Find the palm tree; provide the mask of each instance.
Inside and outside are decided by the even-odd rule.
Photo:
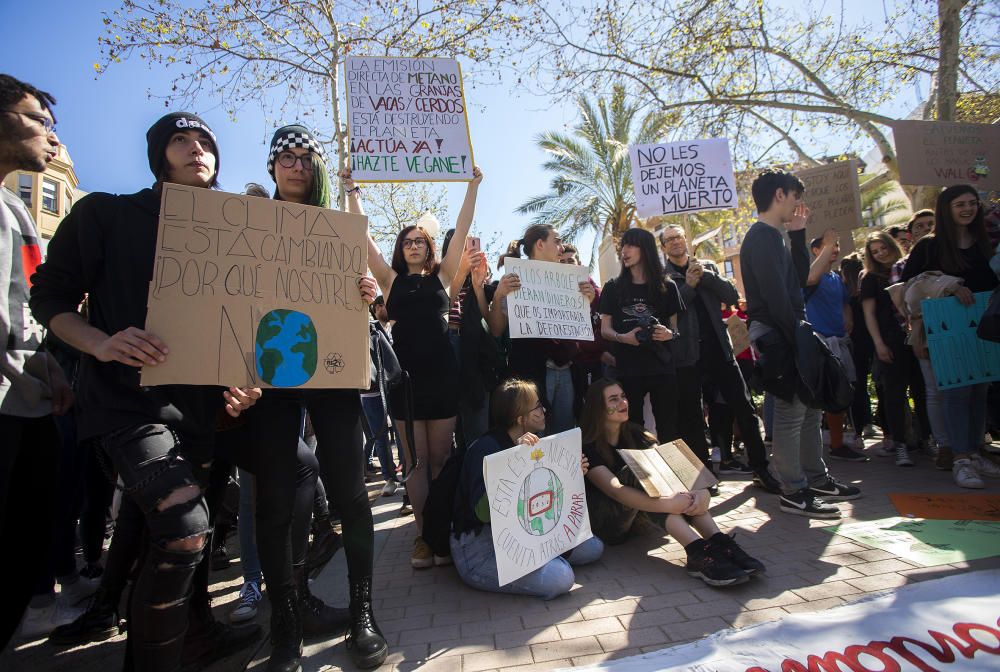
[[[534,215],[532,223],[550,224],[558,229],[565,240],[572,241],[587,229],[595,231],[595,248],[606,235],[618,237],[637,219],[628,148],[630,144],[654,143],[660,141],[674,120],[674,116],[655,111],[640,117],[640,106],[628,99],[624,86],[614,85],[610,100],[579,95],[576,102],[582,120],[570,133],[548,132],[536,137],[537,144],[549,156],[543,167],[554,174],[550,193],[531,198],[516,209],[517,213]]]

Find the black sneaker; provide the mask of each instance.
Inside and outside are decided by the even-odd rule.
[[[728,474],[747,475],[753,473],[750,467],[734,459],[724,460],[719,464],[718,473],[721,474]]]
[[[836,519],[841,517],[841,511],[835,506],[827,503],[816,497],[811,489],[805,488],[789,495],[782,495],[779,499],[781,511],[795,515],[824,519]]]
[[[705,539],[699,539],[686,546],[687,556],[687,561],[685,569],[689,576],[699,578],[708,585],[718,587],[733,585],[746,582],[749,578],[746,572],[721,554],[712,552]]]
[[[750,575],[761,573],[767,571],[764,563],[751,556],[735,542],[734,536],[720,532],[711,537],[708,541],[709,553],[715,553],[725,558]]]
[[[830,457],[834,459],[856,462],[867,462],[871,459],[868,456],[845,445],[838,448],[830,449]]]
[[[819,497],[829,501],[842,501],[858,499],[862,496],[860,489],[854,486],[843,484],[836,481],[833,477],[828,475],[825,481],[816,485],[809,486],[809,490],[813,496]]]
[[[782,491],[779,483],[766,469],[755,473],[754,472],[753,485],[766,491],[772,494],[781,494]]]

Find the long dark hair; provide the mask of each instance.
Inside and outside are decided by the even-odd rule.
[[[859,277],[863,267],[863,263],[858,252],[853,252],[842,259],[840,267],[840,273],[851,297],[856,297],[859,293]]]
[[[631,245],[640,248],[642,258],[640,263],[644,264],[646,273],[647,283],[659,292],[664,292],[668,283],[674,283],[666,274],[657,249],[656,240],[653,234],[645,229],[637,228],[632,228],[625,231],[621,240],[621,245]],[[628,287],[632,280],[631,269],[622,264],[618,279],[619,287]],[[618,296],[623,296],[621,290]]]
[[[426,242],[426,255],[423,267],[423,273],[430,275],[437,273],[439,266],[436,255],[436,247],[433,239],[424,228],[413,224],[402,229],[397,236],[394,246],[391,263],[391,267],[397,274],[408,275],[409,271],[403,252],[403,242],[410,231],[417,230],[422,234]]]
[[[514,257],[519,258],[523,256],[530,258],[535,245],[539,241],[546,241],[555,232],[555,228],[551,225],[547,224],[534,224],[527,228],[522,238],[511,242],[509,245],[504,257]]]
[[[942,270],[946,272],[957,273],[968,269],[968,265],[964,259],[958,246],[957,229],[958,225],[951,214],[951,202],[963,195],[970,195],[979,200],[979,193],[970,185],[954,185],[943,190],[939,195],[936,202],[934,236],[939,241],[938,246]],[[993,254],[988,233],[985,225],[984,208],[980,201],[975,218],[967,227],[974,240],[973,247],[978,247],[988,260]]]
[[[622,386],[615,379],[601,378],[592,383],[586,392],[581,417],[582,440],[583,444],[595,443],[598,453],[607,465],[612,465],[615,461],[605,431],[606,406],[604,399],[605,390],[612,386]],[[617,449],[640,449],[655,445],[656,439],[640,425],[632,422],[626,422],[622,426]],[[641,403],[640,399],[635,403]]]

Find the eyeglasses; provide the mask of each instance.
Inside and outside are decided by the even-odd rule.
[[[667,236],[662,239],[662,244],[665,245],[678,240],[684,240],[684,236],[680,235],[674,235],[672,236]]]
[[[426,247],[427,241],[423,238],[417,238],[413,239],[404,239],[402,242],[404,248],[407,249],[414,248],[418,249]]]
[[[546,410],[542,401],[538,401],[538,403],[527,412],[530,413],[541,410],[544,414]]]
[[[956,208],[977,207],[979,206],[979,200],[977,199],[969,201],[962,202],[954,201],[951,205]]]
[[[50,118],[44,115],[13,110],[4,110],[5,113],[14,114],[26,117],[38,123],[44,129],[46,134],[54,134],[56,129],[55,122]]]
[[[310,153],[298,156],[290,152],[284,152],[278,155],[277,161],[280,165],[286,168],[291,169],[295,167],[296,163],[299,163],[304,171],[312,172],[313,168]]]

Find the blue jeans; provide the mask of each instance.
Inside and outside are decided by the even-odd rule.
[[[791,494],[809,486],[821,483],[826,479],[828,474],[822,454],[821,410],[807,407],[796,394],[790,403],[775,396],[772,444],[772,455],[771,464],[785,494]]]
[[[374,446],[375,455],[379,458],[381,472],[384,480],[394,479],[396,466],[392,458],[390,445],[388,439],[388,432],[383,431],[386,427],[386,413],[380,396],[361,396],[363,410],[370,429],[377,437]]]
[[[978,450],[984,439],[987,403],[988,382],[963,387],[940,390],[940,397],[942,402],[947,435],[955,458],[968,458],[969,454]]]
[[[238,467],[238,475],[240,486],[239,513],[238,518],[238,533],[240,545],[240,558],[243,571],[243,582],[256,581],[259,585],[262,580],[262,573],[256,544],[254,504],[255,500],[254,494],[255,482],[253,474]]]
[[[568,430],[576,426],[573,411],[573,405],[574,391],[571,370],[569,366],[564,369],[546,368],[546,395],[550,405],[546,425],[546,432],[551,435]]]
[[[943,392],[938,389],[935,375],[929,359],[918,359],[925,385],[926,403],[927,413],[930,425],[930,429],[938,445],[950,447],[950,442],[948,438],[944,407],[942,401]]]
[[[484,591],[534,596],[549,600],[567,592],[572,588],[575,580],[572,565],[581,565],[596,561],[602,555],[604,546],[600,539],[593,537],[582,543],[570,552],[567,559],[557,557],[530,573],[504,586],[499,585],[497,565],[490,525],[485,525],[478,535],[469,531],[458,537],[452,536],[450,541],[452,558],[462,580],[468,585]]]

